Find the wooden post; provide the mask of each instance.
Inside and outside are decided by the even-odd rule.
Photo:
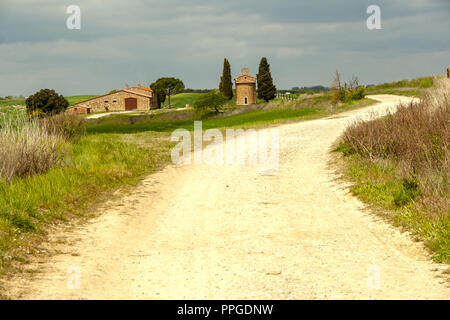
[[[450,68],[447,68],[447,78],[449,78],[450,80]]]

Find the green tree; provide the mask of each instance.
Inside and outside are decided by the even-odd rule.
[[[184,89],[185,88],[184,84],[180,79],[172,77],[164,77],[160,78],[151,84],[150,87],[156,95],[158,102],[158,107],[161,107],[161,104],[165,102],[167,96],[169,96],[169,107],[170,105],[170,95]]]
[[[197,110],[203,111],[208,110],[214,109],[218,113],[220,109],[225,103],[226,99],[223,94],[219,91],[215,90],[208,93],[203,94],[199,96],[195,102],[194,107]]]
[[[25,102],[28,114],[32,116],[37,115],[47,115],[59,113],[65,111],[69,105],[69,102],[61,95],[50,89],[43,89],[38,92],[28,97]]]
[[[161,104],[164,103],[166,96],[166,91],[162,86],[161,82],[156,81],[150,85],[150,87],[153,91],[157,99],[158,108],[161,108]]]
[[[219,90],[227,100],[231,100],[233,97],[233,86],[231,74],[231,67],[229,62],[226,58],[224,59],[223,72],[221,78],[221,80],[219,86]]]
[[[260,60],[259,70],[257,76],[257,91],[259,99],[263,99],[267,102],[275,98],[276,92],[276,88],[273,81],[270,70],[270,66],[267,61],[268,60],[264,57]]]

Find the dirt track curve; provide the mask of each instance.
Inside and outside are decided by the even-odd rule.
[[[382,111],[395,106],[400,100],[406,102],[411,98],[385,95],[371,97],[383,102],[377,105],[324,119],[278,126],[280,138],[280,160],[278,174],[263,174],[262,167],[257,165],[170,165],[163,170],[147,177],[134,193],[102,205],[102,214],[72,231],[55,237],[64,237],[67,243],[59,246],[60,253],[45,262],[31,264],[38,272],[6,284],[7,292],[12,298],[31,299],[204,299],[325,299],[450,298],[450,290],[441,274],[446,267],[432,262],[422,245],[369,212],[360,201],[349,194],[346,187],[328,165],[330,147],[350,121],[373,110]],[[80,270],[80,288],[68,286],[69,269],[72,265]]]

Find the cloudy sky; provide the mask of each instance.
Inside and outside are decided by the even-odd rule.
[[[247,66],[255,75],[260,58],[264,56],[268,58],[276,85],[280,88],[290,88],[294,86],[329,85],[334,71],[338,68],[346,79],[356,74],[364,84],[368,84],[443,73],[450,64],[450,0],[334,0],[146,0],[0,0],[0,95],[28,95],[42,88],[52,88],[65,95],[86,94],[100,94],[126,85],[149,84],[161,76],[173,76],[181,78],[188,88],[217,88],[224,56],[230,60],[233,76],[237,75],[242,67]],[[69,30],[66,26],[67,15],[66,10],[69,5],[78,5],[81,9],[81,30]],[[366,8],[374,3],[381,8],[381,30],[368,30]]]

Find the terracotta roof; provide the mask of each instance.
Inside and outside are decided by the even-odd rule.
[[[136,88],[144,90],[151,92],[152,92],[154,91],[150,88],[141,86],[136,86],[131,88]]]

